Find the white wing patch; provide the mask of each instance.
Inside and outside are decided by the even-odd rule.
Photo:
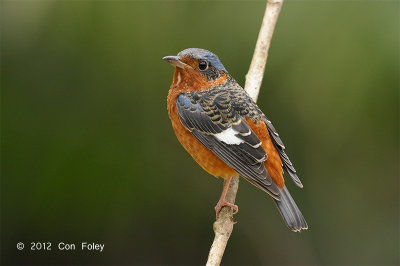
[[[228,128],[220,133],[216,134],[215,135],[216,138],[221,141],[227,144],[231,145],[233,144],[238,145],[244,142],[244,140],[237,137],[236,134],[238,134],[240,133],[231,128]]]

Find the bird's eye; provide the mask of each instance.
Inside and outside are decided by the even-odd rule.
[[[199,62],[199,69],[202,70],[206,70],[208,67],[208,65],[206,61],[202,60],[200,61]]]

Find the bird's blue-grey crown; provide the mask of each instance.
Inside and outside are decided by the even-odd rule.
[[[199,48],[188,48],[178,53],[178,56],[191,57],[197,59],[202,59],[206,60],[212,64],[213,66],[219,70],[224,70],[227,74],[228,72],[215,54],[207,50]]]

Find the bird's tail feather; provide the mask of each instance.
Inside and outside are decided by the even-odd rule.
[[[280,192],[281,192],[281,199],[280,201],[275,199],[274,200],[286,224],[289,228],[291,230],[295,232],[298,232],[302,230],[308,229],[308,226],[306,221],[301,212],[294,201],[289,192],[285,186]]]

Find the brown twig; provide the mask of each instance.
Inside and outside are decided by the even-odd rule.
[[[253,100],[257,101],[258,96],[264,74],[270,44],[275,27],[283,2],[283,0],[267,0],[266,8],[260,31],[258,37],[255,49],[250,67],[246,77],[245,89]],[[211,266],[220,265],[227,243],[232,232],[234,223],[232,209],[229,207],[224,207],[221,211],[213,225],[215,236],[213,243],[211,247],[206,265]],[[235,203],[239,182],[239,177],[234,177],[231,181],[226,195],[226,199],[228,202]]]
[[[284,0],[267,0],[267,6],[262,23],[252,60],[249,70],[246,76],[245,89],[253,100],[257,101],[258,96],[263,78],[269,50],[270,44],[273,34],[278,17]]]

